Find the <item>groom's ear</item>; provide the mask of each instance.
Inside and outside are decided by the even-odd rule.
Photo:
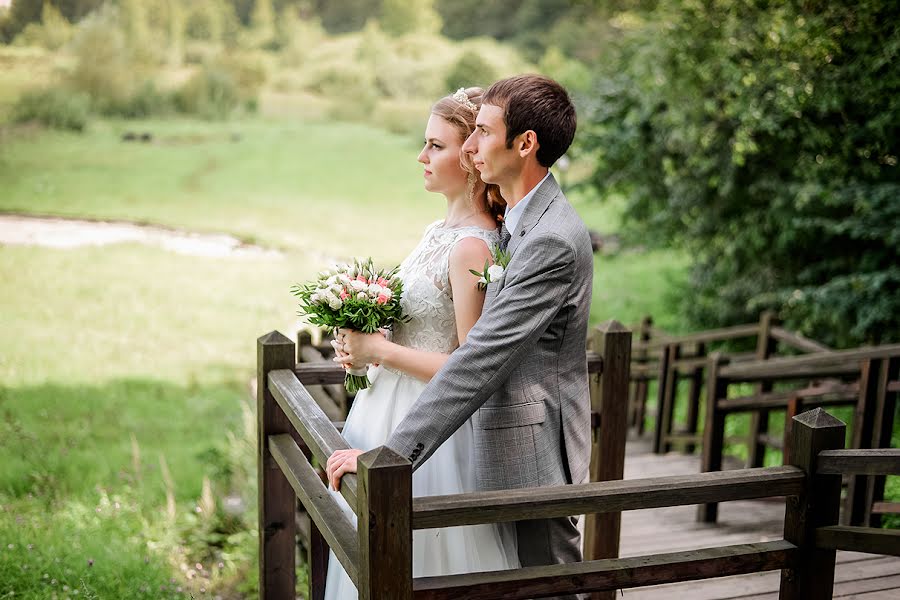
[[[532,130],[527,130],[516,137],[515,148],[523,159],[532,154],[536,154],[539,145],[536,132]]]

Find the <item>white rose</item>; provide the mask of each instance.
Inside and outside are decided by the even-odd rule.
[[[368,299],[368,297],[366,293],[364,292],[359,292],[357,295],[357,299],[360,300],[364,300]]]
[[[353,289],[359,292],[361,292],[367,289],[368,285],[367,283],[358,280],[354,280],[349,283]]]
[[[488,268],[488,275],[491,281],[497,281],[502,275],[504,271],[503,267],[495,264]]]
[[[319,302],[322,298],[321,294],[319,292],[315,292],[311,295],[310,300],[310,302],[315,303]]]
[[[326,300],[328,304],[333,310],[337,310],[341,307],[343,303],[341,299],[334,295],[329,293],[326,297]]]
[[[368,286],[368,290],[369,294],[373,297],[377,297],[383,290],[382,286],[378,285],[377,283],[373,283]]]

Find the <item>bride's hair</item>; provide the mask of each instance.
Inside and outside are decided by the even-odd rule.
[[[432,108],[432,114],[444,119],[452,125],[459,133],[460,139],[464,142],[475,129],[476,116],[481,105],[484,91],[479,87],[460,88],[460,90],[437,101]],[[468,193],[473,202],[480,204],[484,209],[489,211],[494,218],[499,221],[505,212],[506,202],[503,198],[497,185],[484,183],[474,165],[471,157],[464,152],[460,152],[460,166],[468,173],[467,184]]]

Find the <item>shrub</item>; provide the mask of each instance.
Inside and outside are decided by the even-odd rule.
[[[104,107],[103,114],[110,116],[117,116],[127,118],[145,118],[157,115],[163,115],[169,113],[172,108],[172,101],[170,96],[158,90],[153,82],[148,80],[141,84],[134,93],[121,102],[109,103]]]
[[[53,128],[66,130],[81,131],[86,127],[90,110],[90,98],[85,94],[58,88],[49,89],[32,91],[23,95],[13,108],[13,121],[18,122],[36,121]]]
[[[492,65],[482,58],[481,54],[471,50],[467,50],[460,57],[447,74],[446,79],[447,90],[454,90],[475,85],[486,87],[496,79],[496,73]]]
[[[182,112],[194,114],[210,119],[225,118],[239,105],[240,101],[239,91],[234,79],[229,72],[220,67],[210,66],[204,66],[181,87],[174,95],[173,99],[176,108]]]

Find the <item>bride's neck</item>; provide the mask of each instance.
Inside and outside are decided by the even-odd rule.
[[[479,207],[475,206],[471,199],[467,198],[467,194],[462,194],[458,196],[447,196],[447,211],[445,219],[445,225],[450,226],[457,226],[475,224],[479,224],[487,212]]]

